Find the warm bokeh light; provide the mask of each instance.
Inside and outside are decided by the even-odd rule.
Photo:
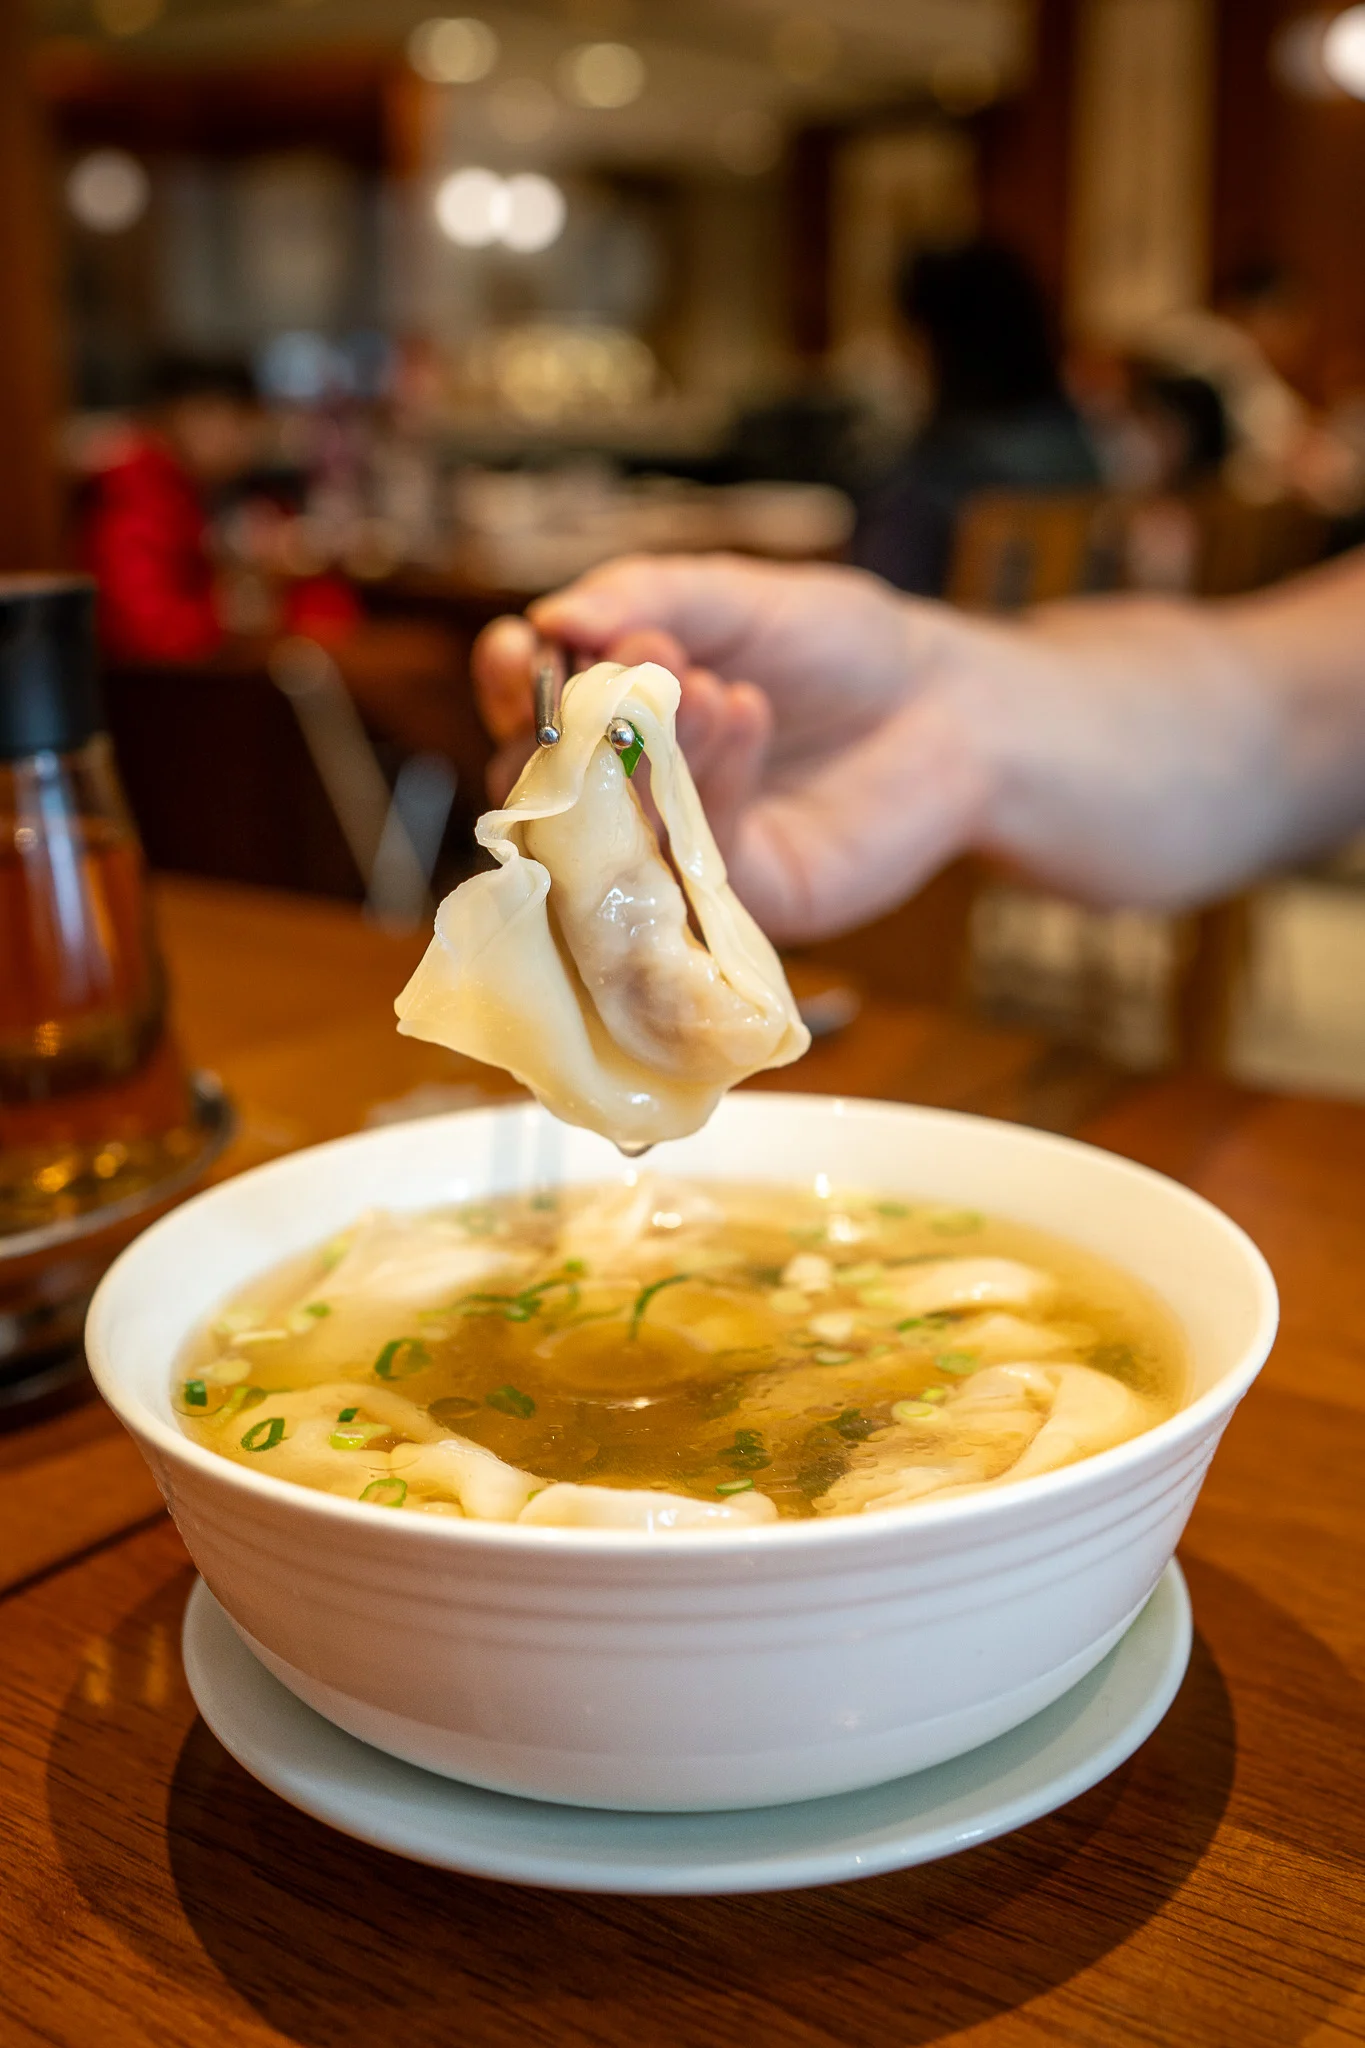
[[[1365,99],[1365,5],[1356,5],[1337,16],[1326,29],[1322,44],[1322,64],[1329,78],[1342,90],[1357,99]]]
[[[562,60],[559,71],[561,83],[567,96],[582,106],[603,109],[613,109],[628,105],[639,97],[644,88],[646,73],[643,59],[633,47],[625,43],[604,41],[585,44],[570,50]]]
[[[539,174],[527,172],[514,176],[507,181],[501,239],[509,248],[520,253],[535,253],[550,246],[563,231],[567,210],[564,194],[554,182]]]
[[[145,214],[150,196],[149,180],[143,166],[126,151],[111,148],[94,151],[80,158],[72,167],[66,180],[66,197],[69,211],[80,225],[98,234],[119,234],[133,227]]]
[[[568,210],[564,194],[553,181],[537,173],[523,172],[506,180],[484,167],[467,167],[444,178],[435,195],[436,218],[441,231],[458,246],[478,250],[499,243],[520,254],[534,254],[550,246],[562,232]]]
[[[497,36],[487,23],[472,17],[438,18],[423,21],[410,34],[407,46],[409,61],[420,76],[435,84],[471,84],[487,76],[497,64],[500,47]]]
[[[485,248],[500,239],[506,218],[508,202],[505,183],[496,173],[480,167],[467,167],[446,177],[437,188],[434,205],[438,225],[447,238],[459,246],[469,248]]]

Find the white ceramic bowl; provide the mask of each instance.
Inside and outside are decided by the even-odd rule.
[[[528,1106],[454,1114],[344,1139],[256,1169],[196,1197],[138,1238],[108,1273],[91,1308],[87,1348],[98,1387],[142,1447],[198,1568],[250,1647],[291,1690],[333,1722],[385,1751],[449,1776],[542,1799],[621,1808],[698,1809],[778,1803],[865,1786],[949,1759],[1013,1727],[1073,1686],[1127,1629],[1170,1559],[1224,1425],[1267,1355],[1277,1322],[1274,1283],[1256,1247],[1221,1213],[1177,1184],[1109,1154],[1028,1129],[937,1111],[816,1097],[752,1093],[728,1098],[704,1130],[651,1155],[658,1171],[720,1178],[831,1182],[977,1207],[1052,1230],[1122,1265],[1165,1298],[1184,1324],[1194,1368],[1185,1408],[1148,1433],[1074,1466],[962,1500],[731,1533],[658,1535],[504,1525],[384,1512],[257,1474],[194,1445],[177,1427],[169,1392],[181,1343],[218,1303],[277,1260],[322,1241],[371,1205],[418,1209],[536,1184],[620,1178],[633,1171],[608,1144]]]

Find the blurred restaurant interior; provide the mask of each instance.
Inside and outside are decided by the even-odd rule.
[[[1314,12],[1287,0],[725,0],[500,0],[472,16],[428,17],[418,1],[4,0],[0,215],[7,316],[0,328],[0,568],[88,565],[101,578],[106,691],[123,776],[154,868],[360,901],[388,923],[425,923],[432,896],[469,868],[487,750],[467,689],[468,646],[482,624],[620,551],[733,549],[775,559],[853,559],[982,611],[1099,589],[1240,593],[1349,546],[1365,532],[1365,11]],[[1138,1068],[1185,1060],[1277,1085],[1365,1094],[1365,851],[1351,848],[1193,918],[1090,911],[963,861],[892,918],[823,951],[849,985],[970,1006]],[[979,288],[1040,299],[1061,373],[1023,439],[936,481],[924,532],[897,528],[898,466],[932,423],[933,322],[954,321],[951,275],[906,261],[987,245],[1005,268]],[[180,468],[148,466],[147,433],[172,424]],[[1026,375],[1002,326],[992,376]]]

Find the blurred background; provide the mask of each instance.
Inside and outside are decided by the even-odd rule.
[[[469,641],[484,622],[623,549],[734,549],[774,559],[855,560],[914,590],[986,611],[1121,587],[1222,596],[1249,590],[1365,539],[1365,6],[1312,11],[1277,0],[530,0],[437,17],[415,0],[0,0],[0,475],[0,570],[86,565],[97,573],[113,736],[152,862],[163,869],[363,901],[384,922],[416,922],[470,864],[486,751],[466,686]],[[1181,1060],[1276,1084],[1365,1093],[1365,852],[1353,847],[1194,919],[1096,914],[964,861],[895,916],[821,954],[859,986],[1039,1026],[1135,1068]]]

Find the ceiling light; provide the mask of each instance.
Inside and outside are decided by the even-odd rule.
[[[489,96],[487,110],[489,124],[503,141],[522,146],[540,142],[554,125],[557,115],[555,97],[543,83],[533,78],[510,79],[497,87]]]
[[[1357,99],[1365,99],[1365,6],[1357,5],[1347,9],[1330,22],[1324,33],[1321,52],[1323,66],[1329,78],[1346,93]]]
[[[146,212],[150,191],[148,175],[136,158],[122,150],[110,148],[91,152],[78,160],[68,174],[65,191],[69,210],[80,225],[96,233],[118,234],[132,227]]]
[[[409,61],[418,74],[430,82],[440,84],[467,84],[476,82],[489,74],[496,64],[500,48],[497,36],[485,22],[475,18],[432,18],[414,27],[407,44]]]
[[[464,248],[477,249],[500,243],[520,254],[533,254],[550,246],[562,232],[568,208],[563,192],[553,181],[537,173],[525,172],[506,179],[483,167],[467,167],[446,177],[437,188],[434,205],[438,225],[449,240]]]
[[[501,237],[506,246],[520,253],[535,253],[548,247],[557,239],[563,228],[567,211],[565,196],[557,184],[542,175],[528,172],[512,176],[505,185],[505,206]]]
[[[437,188],[434,205],[438,225],[447,238],[463,248],[484,248],[499,240],[503,232],[508,212],[507,188],[503,179],[489,169],[468,167],[446,177]]]
[[[598,109],[613,109],[628,105],[639,97],[644,87],[646,74],[643,59],[632,46],[617,42],[595,42],[578,46],[566,53],[559,66],[559,76],[566,96],[583,106]]]
[[[751,176],[760,175],[774,168],[781,155],[782,135],[778,122],[769,114],[759,109],[737,111],[726,116],[717,127],[714,139],[717,156],[724,167],[739,175]]]
[[[822,17],[809,15],[793,15],[778,23],[772,34],[771,48],[774,65],[784,77],[795,83],[810,83],[828,74],[837,64],[839,53],[839,35],[833,24]]]

